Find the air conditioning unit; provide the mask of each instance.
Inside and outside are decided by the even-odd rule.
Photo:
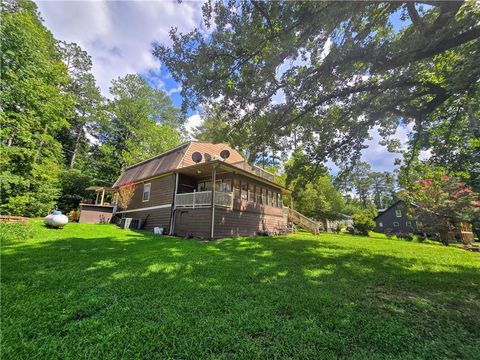
[[[123,221],[123,226],[120,226],[124,229],[127,229],[140,230],[142,226],[142,221],[141,219],[133,218],[124,218]]]

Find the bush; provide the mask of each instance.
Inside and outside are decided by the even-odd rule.
[[[75,210],[71,210],[68,215],[68,218],[70,222],[78,222],[80,217],[80,210],[76,209]]]
[[[355,232],[359,234],[359,235],[368,236],[369,231],[372,231],[375,227],[375,221],[367,214],[363,212],[362,213],[356,214],[353,217],[353,226],[355,230]]]
[[[393,233],[391,229],[387,229],[385,232],[386,237],[389,239],[391,239],[393,237]]]
[[[342,232],[342,227],[339,223],[336,228],[336,233],[339,234]]]
[[[12,242],[26,240],[32,236],[32,229],[28,224],[24,224],[15,222],[0,222],[0,240],[2,244]]]
[[[414,237],[412,233],[403,233],[401,232],[397,234],[397,238],[400,239],[408,241],[412,241]]]
[[[355,235],[355,228],[352,226],[348,226],[346,230],[352,235]]]
[[[426,239],[426,235],[421,233],[417,234],[416,233],[416,238],[419,243],[423,243]]]

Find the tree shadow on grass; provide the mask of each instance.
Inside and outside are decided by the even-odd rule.
[[[472,357],[477,354],[479,320],[470,314],[480,311],[478,288],[479,268],[455,263],[439,269],[412,258],[404,259],[371,251],[348,248],[334,242],[296,239],[292,237],[262,238],[246,238],[207,243],[168,237],[157,237],[142,233],[133,233],[124,239],[109,237],[90,239],[74,237],[27,246],[7,248],[2,258],[2,303],[7,317],[2,323],[4,353],[29,357],[33,355],[50,357],[61,354],[65,357],[128,357],[132,355],[191,358],[206,357],[390,357]],[[456,340],[459,335],[464,339],[463,344]]]

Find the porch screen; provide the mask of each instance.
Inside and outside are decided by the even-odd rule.
[[[234,179],[233,181],[234,193],[234,197],[235,199],[239,199],[240,197],[240,180],[238,179]]]
[[[241,181],[241,199],[246,201],[247,199],[248,201],[248,186],[247,182],[243,181]]]
[[[212,185],[211,181],[206,181],[202,182],[199,182],[197,187],[197,191],[208,191],[212,190]]]
[[[223,179],[221,183],[219,191],[221,192],[225,192],[230,193],[232,190],[232,180],[230,179]]]
[[[261,188],[261,187],[257,185],[256,188],[256,202],[261,204],[262,203]]]
[[[248,199],[250,202],[254,202],[255,200],[255,185],[251,183],[249,183],[248,188],[249,192],[248,195]]]

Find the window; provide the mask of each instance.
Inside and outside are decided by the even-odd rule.
[[[395,213],[396,213],[396,217],[402,217],[402,213],[401,210],[396,210]]]
[[[256,186],[256,202],[260,204],[262,203],[262,188],[260,186]]]
[[[383,222],[379,222],[379,227],[383,227]]]
[[[218,191],[223,192],[230,193],[232,190],[232,183],[231,179],[224,179],[221,184],[220,186],[220,190]]]
[[[248,200],[248,186],[247,182],[243,181],[241,181],[241,200]]]
[[[202,181],[204,182],[199,182],[197,187],[197,191],[210,191],[212,189],[212,185],[211,181]]]
[[[411,227],[412,223],[411,225],[411,221],[406,221],[406,225],[407,227]]]
[[[277,196],[277,206],[280,208],[284,207],[283,206],[282,197],[280,193],[278,193]]]
[[[393,226],[395,227],[399,227],[399,223],[397,222],[393,222]]]
[[[255,185],[251,183],[249,183],[248,186],[248,200],[251,202],[255,202]]]
[[[278,200],[277,193],[275,192],[273,192],[272,201],[272,203],[273,201],[272,206],[277,207],[278,207],[278,205],[277,198]]]
[[[143,189],[143,194],[142,201],[144,202],[149,201],[150,195],[151,183],[145,183]]]
[[[263,205],[267,205],[266,199],[267,197],[267,189],[262,188],[262,203]]]
[[[270,190],[268,190],[267,199],[267,204],[268,206],[272,206],[272,191]]]
[[[240,197],[240,180],[235,178],[233,181],[234,193],[234,197],[235,199],[239,199]]]

